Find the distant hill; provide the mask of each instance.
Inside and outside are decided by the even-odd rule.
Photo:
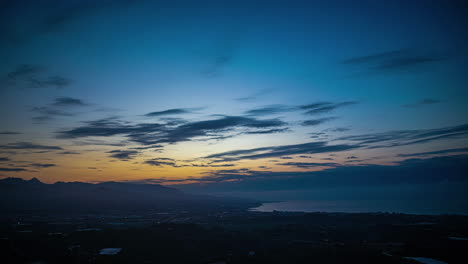
[[[113,182],[106,182],[94,184],[79,182],[58,182],[54,184],[45,184],[34,178],[30,180],[25,180],[18,178],[7,178],[0,181],[0,211],[5,213],[16,212],[33,212],[37,211],[60,212],[99,212],[117,210],[133,211],[144,210],[158,210],[162,211],[179,210],[195,211],[228,210],[242,210],[258,205],[258,203],[250,200],[221,198],[209,196],[188,194],[176,189],[156,184],[144,184]]]

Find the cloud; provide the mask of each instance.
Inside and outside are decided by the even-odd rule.
[[[260,99],[264,96],[272,92],[274,90],[270,89],[262,89],[260,91],[249,96],[237,98],[233,100],[244,102],[253,101],[259,99]]]
[[[241,181],[245,179],[257,179],[262,177],[262,174],[268,175],[272,171],[257,171],[245,168],[241,168],[239,169],[233,169],[215,170],[204,173],[208,175],[206,176],[194,178],[195,177],[190,177],[186,179],[176,179],[158,178],[146,179],[145,182],[160,183],[180,183],[195,182],[196,184],[201,183],[220,183],[226,181]]]
[[[266,130],[250,131],[243,133],[246,134],[267,134],[282,133],[292,131],[288,128],[283,128],[279,129],[270,129]]]
[[[451,149],[447,149],[435,151],[425,152],[414,153],[408,154],[400,154],[397,156],[402,157],[409,157],[424,156],[433,155],[444,154],[457,153],[468,152],[468,148],[455,148]]]
[[[310,138],[325,138],[329,136],[324,132],[311,132],[307,134],[311,135]]]
[[[42,115],[43,116],[38,116],[32,117],[32,119],[36,124],[43,123],[45,122],[54,119],[50,116]]]
[[[110,5],[109,1],[86,1],[82,2],[77,2],[63,6],[59,5],[55,12],[46,17],[46,18],[43,22],[43,32],[47,32],[60,30],[64,28],[68,24],[81,18],[93,12],[106,7]]]
[[[301,125],[304,126],[316,126],[324,123],[329,121],[337,119],[337,117],[326,117],[328,118],[323,118],[308,120],[302,122]]]
[[[71,80],[67,78],[61,76],[55,75],[48,75],[45,67],[37,65],[27,64],[17,66],[17,68],[9,72],[3,79],[7,87],[34,88],[63,88],[71,84]]]
[[[155,166],[159,167],[164,166],[168,166],[175,167],[176,165],[175,161],[171,159],[165,158],[157,158],[155,159],[147,160],[143,163],[153,166]]]
[[[229,161],[246,160],[250,160],[268,158],[286,156],[291,155],[308,154],[323,153],[344,151],[354,149],[362,146],[360,145],[349,145],[345,144],[335,145],[330,145],[326,142],[322,141],[323,142],[315,142],[291,145],[287,145],[267,147],[256,148],[250,149],[236,150],[213,154],[203,157],[209,159],[214,159],[214,162]]]
[[[299,172],[287,171],[283,172],[257,171],[246,169],[212,171],[209,175],[193,181],[205,184],[203,185],[195,184],[180,185],[182,189],[191,190],[190,187],[202,189],[207,192],[212,191],[221,192],[225,191],[229,192],[235,190],[244,192],[253,191],[314,189],[321,190],[328,188],[348,187],[353,188],[383,186],[387,187],[396,185],[413,184],[427,185],[433,183],[455,182],[468,181],[466,173],[468,169],[468,155],[460,155],[456,156],[440,157],[426,159],[410,159],[402,161],[395,165],[348,165],[335,167],[319,171],[305,172]]]
[[[216,38],[216,42],[214,47],[210,49],[211,54],[207,56],[207,65],[202,71],[202,75],[206,77],[211,78],[220,76],[225,68],[232,63],[239,45],[239,37],[238,33],[233,34],[234,30],[225,31],[229,34],[223,37]]]
[[[254,130],[276,127],[281,127],[286,125],[286,123],[278,119],[269,119],[261,120],[253,118],[238,116],[226,116],[219,119],[202,121],[187,123],[166,131],[165,135],[156,135],[157,140],[153,143],[175,143],[183,141],[188,141],[194,138],[207,137],[208,139],[213,138],[215,139],[224,133],[232,131],[241,128],[249,130],[250,129],[256,129]],[[144,138],[142,142],[145,142]]]
[[[58,88],[63,88],[70,85],[73,82],[69,79],[61,76],[56,75],[54,76],[49,76],[44,79],[39,79],[31,80],[31,83],[32,87],[37,88],[46,88],[50,87],[60,89]]]
[[[401,130],[370,134],[357,135],[345,136],[337,139],[340,140],[344,140],[357,142],[358,144],[365,145],[370,144],[369,148],[374,148],[391,147],[408,145],[428,142],[438,140],[459,138],[468,134],[468,124],[432,129]]]
[[[161,167],[164,166],[168,166],[176,168],[185,167],[200,167],[205,168],[226,167],[232,167],[236,165],[234,164],[227,164],[229,163],[223,164],[198,164],[194,163],[188,164],[190,163],[183,164],[177,163],[180,162],[170,158],[155,158],[146,161],[143,163],[153,166]],[[182,162],[186,162],[188,161],[184,161]]]
[[[378,53],[376,53],[368,55],[355,57],[348,59],[345,60],[341,63],[346,64],[363,64],[375,62],[379,62],[383,60],[390,59],[400,56],[405,50],[403,49],[399,49],[401,50],[396,50]]]
[[[150,146],[139,147],[129,148],[132,149],[141,150],[154,149],[156,149],[152,151],[161,151],[161,149],[165,146],[161,145],[148,145]]]
[[[109,118],[101,119],[93,121],[89,121],[85,122],[84,121],[85,125],[80,127],[69,130],[61,131],[58,132],[60,138],[76,138],[98,136],[102,136],[106,137],[111,136],[126,134],[142,132],[149,132],[150,127],[141,125],[130,125],[129,123],[119,120],[115,117],[111,117]],[[164,127],[159,124],[153,124],[150,128],[157,129]]]
[[[0,162],[10,161],[10,159],[6,157],[0,157]]]
[[[401,49],[399,50],[389,51],[351,58],[343,61],[342,64],[361,66],[366,67],[369,72],[391,72],[397,70],[406,70],[427,64],[441,61],[447,59],[443,57],[430,54],[424,54],[419,51],[408,49]]]
[[[288,162],[284,163],[278,163],[275,165],[287,166],[291,166],[299,168],[306,168],[323,167],[336,167],[340,165],[341,164],[335,163],[324,163],[306,162]]]
[[[339,108],[346,106],[357,104],[357,102],[355,101],[346,101],[344,102],[335,103],[329,102],[318,102],[310,104],[304,105],[297,107],[301,110],[307,111],[303,114],[312,115],[321,114],[330,112]]]
[[[218,119],[198,121],[185,123],[175,126],[164,123],[149,123],[131,124],[114,118],[110,118],[85,122],[86,125],[69,130],[59,131],[59,138],[76,138],[94,136],[107,136],[123,135],[128,137],[131,141],[146,145],[151,145],[163,143],[174,143],[196,139],[203,140],[223,139],[230,136],[225,134],[236,130],[243,129],[243,132],[254,131],[261,129],[269,129],[275,127],[281,127],[287,124],[279,119],[267,119],[261,120],[249,117],[233,116],[225,116]]]
[[[39,117],[49,118],[52,116],[73,116],[76,114],[72,113],[71,113],[58,109],[45,106],[46,107],[33,107],[31,110],[31,112],[38,113],[42,115]]]
[[[0,166],[0,171],[7,172],[16,172],[25,171],[29,171],[23,168],[1,168]]]
[[[7,79],[11,81],[17,81],[25,78],[29,78],[32,76],[36,75],[45,71],[44,67],[37,65],[27,64],[24,64],[17,66],[17,68],[8,73],[7,74]]]
[[[176,109],[168,109],[168,110],[152,112],[145,114],[145,116],[151,117],[160,116],[171,115],[175,115],[191,113],[193,111],[189,109],[178,108]]]
[[[20,132],[8,131],[0,131],[0,135],[16,135],[21,134]]]
[[[334,128],[329,128],[322,131],[331,132],[344,132],[349,131],[352,129],[345,127],[338,127]]]
[[[81,154],[79,152],[67,151],[63,151],[65,152],[60,152],[56,154],[67,155],[72,155]]]
[[[55,99],[54,103],[52,103],[52,105],[58,107],[77,106],[87,106],[88,104],[84,102],[80,99],[69,97],[59,97]]]
[[[234,164],[190,164],[190,166],[195,167],[232,167],[236,165]]]
[[[133,158],[134,158],[134,156],[138,154],[138,151],[122,150],[113,150],[106,153],[111,153],[110,157],[122,160],[129,160]]]
[[[30,164],[30,166],[38,168],[45,168],[54,167],[57,165],[55,164],[48,164],[36,163],[32,163],[34,164]]]
[[[215,56],[209,66],[202,72],[205,76],[210,77],[215,77],[219,75],[224,67],[230,64],[233,58],[234,57],[230,54],[227,53],[223,54],[219,54]]]
[[[0,149],[25,149],[32,150],[30,149],[41,150],[62,150],[62,148],[57,146],[52,146],[35,144],[30,142],[17,142],[15,143],[10,143],[2,145],[0,145]]]
[[[420,101],[410,104],[403,105],[403,106],[409,108],[413,108],[428,105],[440,103],[442,101],[434,99],[427,98]]]
[[[277,114],[287,112],[293,111],[295,109],[294,108],[282,105],[269,105],[271,106],[266,106],[249,110],[245,112],[246,115],[251,116],[260,116]]]
[[[89,140],[73,141],[72,144],[78,146],[86,146],[90,145],[97,146],[124,146],[127,144],[123,143],[107,142],[107,141],[95,139],[87,139]]]
[[[287,106],[278,104],[261,107],[252,109],[245,112],[246,116],[257,116],[270,115],[288,112],[295,111],[305,111],[304,114],[311,115],[327,113],[342,107],[356,104],[359,102],[353,101],[345,101],[343,102],[336,102],[338,103],[330,102],[317,102],[305,105],[295,106]]]
[[[42,122],[50,120],[57,116],[68,117],[77,115],[77,112],[70,112],[70,108],[83,107],[90,105],[79,99],[68,97],[59,97],[55,98],[54,102],[46,106],[37,107],[33,107],[30,111],[40,115],[33,117],[33,121],[34,120],[38,122]],[[65,108],[67,110],[62,110]]]
[[[6,0],[0,2],[0,18],[2,18],[0,30],[0,42],[7,53],[12,49],[25,49],[24,45],[34,41],[48,34],[58,34],[64,32],[73,32],[87,28],[85,27],[78,27],[71,30],[68,27],[88,16],[97,14],[101,11],[108,12],[116,8],[124,8],[131,4],[136,4],[144,1],[117,0],[107,1],[55,1],[20,1]],[[54,80],[51,77],[50,83],[55,82],[55,85],[63,85],[63,80]]]

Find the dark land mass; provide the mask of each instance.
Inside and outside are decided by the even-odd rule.
[[[35,181],[21,181],[10,179],[1,187],[2,209],[0,216],[0,263],[207,263],[217,264],[252,263],[400,263],[414,264],[419,262],[404,257],[425,257],[452,264],[465,263],[468,246],[468,216],[454,215],[415,215],[392,213],[331,213],[255,212],[247,210],[248,206],[256,206],[256,202],[184,194],[174,189],[158,186],[134,186],[118,183],[92,184],[74,183],[46,185]],[[15,188],[24,192],[26,196],[36,197],[42,203],[57,196],[63,199],[75,199],[70,207],[77,206],[79,210],[63,209],[67,201],[45,204],[40,209],[26,210],[32,205],[31,198],[19,200],[19,194],[12,196]],[[98,200],[104,197],[94,194],[80,205],[80,201],[87,193],[100,192],[102,187],[106,196],[110,193],[115,200]],[[14,203],[19,205],[24,201],[20,210],[3,210],[4,203],[12,202],[7,197],[18,199]],[[101,249],[118,248],[116,255],[102,255]],[[38,196],[44,187],[52,194],[47,194],[47,199]],[[125,206],[106,207],[116,201],[122,202]],[[132,207],[140,198],[145,199],[142,206]],[[98,205],[87,208],[97,198]],[[51,208],[52,204],[58,204],[60,210]],[[168,201],[178,195],[180,200]],[[150,196],[146,191],[158,193]],[[124,201],[129,197],[133,197],[131,201]]]
[[[141,184],[117,182],[106,182],[94,184],[79,182],[58,182],[54,184],[45,184],[34,178],[30,180],[25,180],[18,178],[7,178],[0,181],[0,209],[5,213],[38,212],[63,213],[99,213],[117,210],[135,211],[142,210],[175,210],[204,211],[228,209],[232,210],[239,209],[243,210],[261,204],[258,202],[245,199],[211,197],[213,196],[188,194],[173,188],[166,187],[156,184]]]

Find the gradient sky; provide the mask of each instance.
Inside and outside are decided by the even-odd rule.
[[[403,167],[415,160],[462,156],[468,152],[467,26],[467,8],[463,1],[328,1],[251,1],[247,3],[211,1],[14,1],[0,2],[0,177],[37,178],[44,182],[69,181],[139,181],[169,184],[241,182],[259,187],[278,175],[286,179],[316,171]],[[260,177],[263,183],[254,184]]]

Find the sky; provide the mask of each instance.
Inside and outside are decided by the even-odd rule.
[[[323,186],[357,188],[370,185],[369,175],[379,175],[372,185],[387,189],[399,185],[426,191],[442,182],[446,191],[467,180],[462,173],[467,166],[468,138],[467,40],[466,27],[467,4],[462,1],[242,1],[109,1],[9,0],[0,4],[0,177],[37,178],[44,182],[71,181],[99,182],[118,181],[168,184],[197,191],[251,192],[276,190],[285,193],[324,188]],[[432,166],[447,176],[427,175],[419,169]],[[314,178],[326,178],[324,183],[316,183]]]

